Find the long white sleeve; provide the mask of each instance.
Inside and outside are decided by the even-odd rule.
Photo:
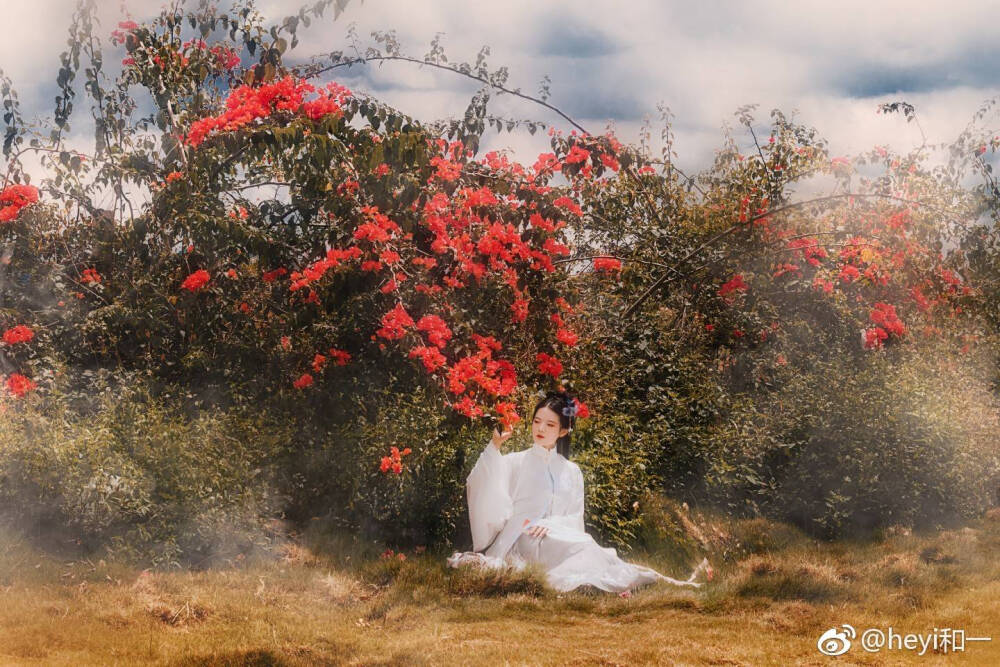
[[[510,493],[508,463],[495,446],[488,442],[467,479],[467,494],[474,551],[480,551],[486,548],[511,517],[514,509]]]
[[[573,486],[571,490],[571,499],[566,514],[547,517],[546,521],[560,525],[575,531],[585,532],[584,515],[584,482],[582,472],[578,466],[574,466],[575,474],[573,477]]]

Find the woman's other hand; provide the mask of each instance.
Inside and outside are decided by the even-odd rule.
[[[544,526],[534,525],[527,532],[528,536],[541,538],[545,536],[548,532],[548,528]]]
[[[506,430],[501,433],[497,428],[495,428],[491,440],[491,444],[500,450],[503,443],[512,436],[514,430]]]

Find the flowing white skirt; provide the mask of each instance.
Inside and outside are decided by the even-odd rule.
[[[709,566],[705,558],[684,582],[662,574],[651,568],[626,562],[620,558],[614,548],[600,546],[591,535],[540,519],[536,523],[549,529],[546,535],[540,538],[524,534],[520,535],[504,559],[493,557],[477,552],[456,552],[446,560],[449,566],[456,567],[465,564],[473,564],[483,567],[523,569],[528,563],[539,563],[544,568],[548,584],[557,591],[565,592],[587,584],[609,592],[621,593],[643,585],[662,581],[679,586],[702,587],[694,579]]]

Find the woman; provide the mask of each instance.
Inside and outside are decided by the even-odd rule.
[[[602,548],[584,530],[584,481],[579,465],[568,460],[569,438],[577,402],[565,392],[550,392],[535,407],[531,424],[532,446],[524,451],[501,454],[501,446],[513,433],[509,430],[501,433],[496,430],[467,478],[467,491],[474,552],[453,553],[447,560],[450,566],[472,563],[493,567],[513,566],[521,570],[528,562],[541,563],[551,586],[560,591],[568,591],[582,585],[589,584],[606,591],[625,594],[636,586],[661,580],[680,586],[701,587],[694,580],[701,570],[711,572],[706,558],[685,581],[672,579],[650,568],[628,563],[619,558],[614,548]]]

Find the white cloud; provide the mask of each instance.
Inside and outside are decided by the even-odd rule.
[[[366,47],[371,30],[395,29],[404,52],[421,57],[438,31],[452,61],[474,61],[481,46],[489,44],[491,67],[508,66],[511,85],[534,95],[544,74],[552,76],[552,102],[594,131],[602,131],[609,117],[616,117],[620,137],[635,141],[643,114],[656,118],[656,104],[662,101],[673,110],[680,162],[690,168],[706,166],[722,140],[722,123],[734,124],[733,111],[742,104],[759,103],[758,120],[766,125],[770,108],[777,107],[819,130],[835,153],[851,153],[882,143],[903,151],[921,142],[916,125],[874,113],[878,102],[903,99],[915,105],[928,141],[949,141],[957,135],[983,100],[998,93],[1000,79],[987,64],[997,55],[990,19],[1000,3],[961,1],[938,3],[843,0],[837,3],[790,3],[778,0],[677,2],[638,0],[625,4],[589,1],[470,3],[453,0],[417,3],[401,0],[353,0],[336,23],[332,11],[299,32],[300,46],[290,54],[298,58],[346,47],[347,26],[353,22]],[[11,3],[4,18],[20,27],[0,43],[0,60],[20,92],[26,112],[51,114],[52,101],[41,97],[52,90],[74,0],[46,0],[29,5]],[[460,77],[403,62],[337,73],[358,90],[367,90],[423,121],[462,114],[477,85]],[[499,115],[545,120],[565,129],[567,125],[551,112],[521,100],[496,96],[489,109]],[[483,148],[512,147],[525,162],[549,145],[545,134],[514,136],[488,135]],[[306,0],[270,0],[259,4],[261,12],[275,20],[296,12]],[[102,32],[105,39],[120,17],[116,4],[101,5]],[[125,3],[136,17],[155,15],[162,3],[157,0]],[[852,93],[876,91],[871,97]]]

